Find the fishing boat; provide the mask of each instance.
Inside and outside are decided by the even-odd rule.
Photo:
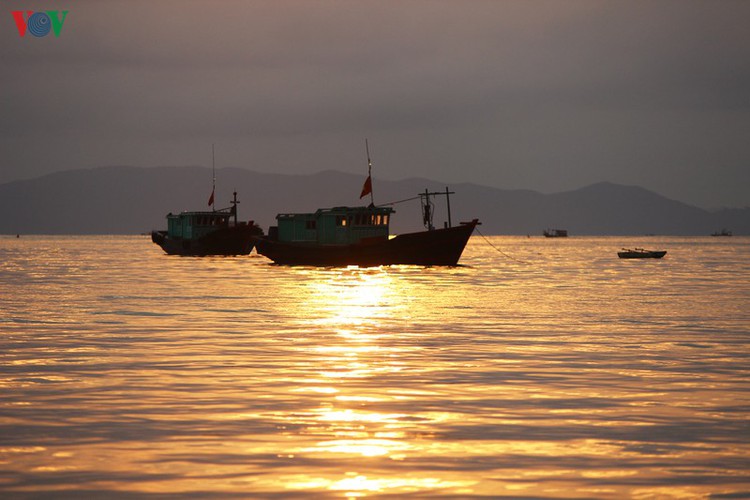
[[[567,237],[568,235],[568,231],[564,229],[547,229],[543,231],[543,235],[546,237]]]
[[[235,191],[231,207],[209,211],[187,211],[176,214],[169,213],[167,217],[167,231],[152,231],[151,236],[153,242],[161,247],[167,254],[189,256],[230,255],[247,255],[253,250],[255,237],[263,235],[263,230],[252,221],[246,222],[237,221],[237,194]],[[214,197],[212,192],[209,205],[213,204]]]
[[[278,225],[270,228],[268,236],[256,239],[256,250],[277,264],[286,265],[328,266],[335,267],[353,265],[364,267],[387,265],[456,266],[474,228],[480,223],[477,219],[455,226],[393,236],[389,236],[389,219],[394,212],[393,208],[376,206],[350,207],[343,206],[327,209],[320,209],[312,213],[278,214],[276,218]]]
[[[252,221],[240,222],[237,215],[237,191],[234,192],[230,207],[217,210],[215,206],[216,178],[214,148],[212,144],[212,158],[213,186],[208,202],[211,211],[185,211],[178,214],[167,214],[167,230],[152,231],[151,236],[152,241],[163,249],[167,254],[187,256],[232,255],[247,255],[253,250],[256,237],[264,235],[262,229]]]
[[[333,267],[354,265],[364,267],[387,265],[456,266],[475,227],[480,224],[478,219],[452,226],[449,195],[453,192],[424,192],[416,196],[422,200],[423,221],[426,227],[425,231],[391,236],[389,230],[390,220],[395,211],[391,206],[378,206],[374,205],[369,148],[366,143],[368,162],[368,174],[359,199],[370,193],[371,203],[367,206],[341,206],[316,210],[310,213],[281,213],[276,216],[277,225],[269,228],[268,236],[256,238],[256,251],[281,265],[329,266]],[[431,197],[445,194],[448,206],[448,219],[443,228],[436,229],[433,225],[433,205]]]
[[[648,258],[661,259],[668,251],[662,251],[648,250],[641,248],[637,248],[631,249],[623,248],[622,251],[618,252],[618,257],[623,259]]]

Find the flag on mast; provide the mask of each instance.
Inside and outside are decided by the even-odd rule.
[[[362,198],[368,194],[372,193],[372,184],[371,177],[369,174],[364,184],[360,195],[360,199]]]
[[[214,206],[215,197],[215,186],[216,182],[215,167],[215,151],[214,144],[212,144],[212,169],[213,181],[212,192],[208,202],[208,206]]]
[[[368,167],[368,176],[364,184],[360,195],[360,199],[364,197],[368,194],[372,195],[371,196],[371,202],[374,203],[372,189],[371,168],[372,164],[370,158],[368,142],[366,138],[366,148]]]

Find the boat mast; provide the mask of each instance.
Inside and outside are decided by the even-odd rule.
[[[368,178],[370,181],[370,183],[372,183],[371,174],[371,161],[369,151],[369,147],[367,137],[366,139],[366,148],[368,167]],[[374,197],[372,187],[370,188],[371,204],[372,205],[374,205]]]
[[[446,187],[445,193],[446,197],[447,206],[448,224],[448,228],[452,227],[450,201],[449,195],[451,194],[448,189],[447,185]]]
[[[435,193],[429,193],[426,188],[424,193],[420,195],[422,203],[423,217],[423,222],[426,228],[431,232],[434,228],[432,221],[433,219],[433,205],[430,199],[430,195]]]
[[[446,195],[448,221],[446,223],[446,227],[452,227],[451,213],[450,208],[450,200],[449,195],[456,193],[451,191],[446,187],[445,191],[429,192],[426,188],[424,193],[418,193],[422,203],[423,219],[423,223],[428,230],[433,230],[434,228],[433,224],[434,206],[430,198],[432,196]]]
[[[238,224],[237,205],[239,202],[237,199],[237,193],[238,192],[234,191],[233,196],[231,212],[233,214],[235,226],[239,225]]]

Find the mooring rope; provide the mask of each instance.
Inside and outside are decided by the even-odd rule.
[[[415,196],[417,197],[414,197],[397,201],[386,203],[379,204],[376,206],[382,206],[393,205],[409,201],[415,200],[420,198],[420,196]]]
[[[526,261],[521,260],[513,257],[504,252],[489,241],[489,239],[475,226],[475,230],[491,247],[504,256],[509,259],[523,264],[532,265],[533,263]]]
[[[485,242],[498,252],[507,258],[516,262],[529,265],[533,265],[533,263],[528,261],[521,260],[513,257],[504,252],[489,241],[489,239],[475,226],[475,230],[485,241]],[[421,198],[421,195],[413,197],[388,203],[379,204],[376,206],[384,206],[393,205],[406,202],[415,200]]]

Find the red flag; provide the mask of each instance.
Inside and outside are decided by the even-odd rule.
[[[360,199],[368,194],[372,193],[372,185],[371,176],[368,175],[368,176],[364,184],[360,195]]]
[[[214,190],[212,190],[212,192],[208,201],[208,205],[210,206],[214,205]]]

